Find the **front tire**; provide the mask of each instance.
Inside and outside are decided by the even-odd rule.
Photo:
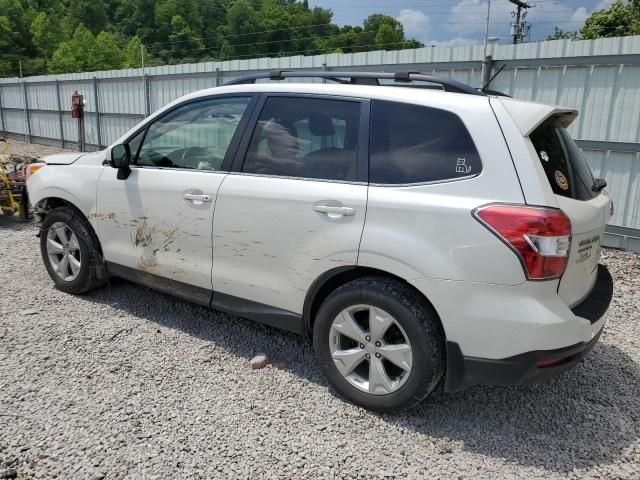
[[[49,274],[58,289],[67,293],[76,294],[83,294],[104,284],[106,280],[105,268],[98,241],[90,226],[81,212],[71,207],[60,207],[53,210],[45,216],[41,226],[40,243],[42,259]]]
[[[339,394],[353,403],[370,410],[381,412],[397,411],[412,407],[424,399],[436,386],[444,374],[445,364],[444,334],[436,313],[428,302],[409,286],[398,280],[382,277],[364,277],[345,284],[331,293],[319,308],[314,325],[313,340],[314,348],[322,370],[329,382]]]

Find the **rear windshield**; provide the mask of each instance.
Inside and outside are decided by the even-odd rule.
[[[532,142],[554,193],[559,195],[578,200],[590,200],[599,194],[591,189],[594,184],[594,177],[580,150],[566,130],[560,125],[556,119],[549,119],[537,128],[530,136]]]

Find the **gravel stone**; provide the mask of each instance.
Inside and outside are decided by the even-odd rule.
[[[251,367],[251,369],[261,369],[265,367],[268,363],[268,357],[264,354],[259,354],[250,359],[249,364]]]
[[[91,479],[101,472],[105,479],[234,478],[295,479],[503,479],[640,479],[640,261],[637,255],[607,249],[605,257],[615,279],[615,294],[604,332],[591,354],[572,370],[543,383],[513,387],[475,387],[451,395],[438,390],[427,401],[404,413],[378,415],[339,400],[321,375],[311,348],[298,336],[204,308],[115,278],[106,287],[82,296],[71,296],[54,289],[40,258],[35,225],[0,215],[0,414],[0,469],[15,469],[19,479]],[[258,351],[268,352],[271,359],[286,359],[287,369],[269,368],[253,371],[243,366]],[[39,315],[24,317],[20,311],[37,308]]]
[[[17,477],[17,470],[12,468],[7,468],[5,469],[0,469],[0,479],[13,479]]]

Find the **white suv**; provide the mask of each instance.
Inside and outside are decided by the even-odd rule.
[[[41,253],[50,276],[61,291],[79,294],[101,286],[110,275],[122,277],[195,302],[299,333],[312,340],[321,367],[332,387],[349,400],[372,410],[387,411],[409,407],[424,399],[442,379],[448,392],[476,384],[518,384],[557,374],[574,365],[592,348],[602,330],[613,289],[611,277],[599,260],[601,239],[613,205],[565,129],[576,117],[576,110],[486,95],[458,82],[414,73],[273,72],[240,78],[222,87],[200,91],[176,100],[140,123],[103,152],[49,156],[28,181],[29,195],[41,223]],[[326,83],[255,82],[319,76]]]

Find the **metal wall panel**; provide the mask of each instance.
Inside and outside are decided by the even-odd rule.
[[[57,105],[56,88],[55,83],[49,83],[47,84],[35,84],[33,85],[27,84],[27,95],[29,107],[31,109],[36,108],[46,110],[57,110]]]
[[[54,111],[55,112],[30,112],[30,120],[31,132],[33,136],[48,138],[55,138],[59,136],[59,126],[58,113]]]
[[[121,136],[140,122],[144,118],[128,118],[106,117],[101,117],[101,127],[102,143],[105,145],[109,145],[116,141]]]
[[[131,79],[110,81],[103,79],[98,81],[98,100],[101,113],[144,114],[143,81],[141,77]],[[93,100],[93,94],[89,97]]]
[[[2,93],[2,104],[3,108],[24,108],[24,96],[23,89],[22,85],[18,84],[12,84],[8,85],[1,85]]]
[[[617,76],[616,87],[616,94],[611,105],[609,105],[610,116],[609,127],[609,136],[608,140],[640,143],[640,65],[621,65]]]
[[[12,111],[4,110],[4,118],[5,128],[7,132],[19,134],[27,134],[26,125],[24,112],[20,111]]]
[[[614,225],[625,226],[637,229],[640,228],[640,154],[631,152],[597,151],[584,150],[583,152],[595,176],[604,178],[607,182],[607,191],[611,196],[614,202],[614,215],[610,223]]]

